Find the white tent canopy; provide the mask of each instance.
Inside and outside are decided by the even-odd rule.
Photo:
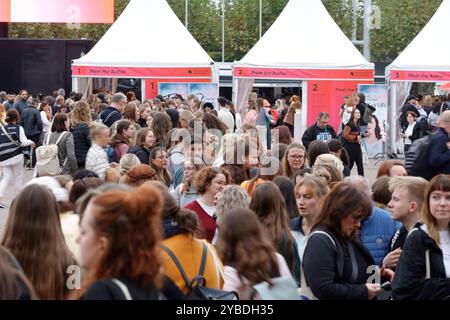
[[[190,79],[212,79],[213,74],[214,62],[184,26],[165,0],[131,0],[121,15],[92,49],[89,53],[73,62],[72,67],[72,74],[74,78],[117,78]],[[80,79],[74,79],[74,87]]]
[[[398,81],[402,81],[394,76],[395,71],[423,71],[443,73],[449,73],[445,80],[430,78],[432,79],[419,77],[416,81],[424,81],[430,82],[445,81],[450,81],[450,42],[445,35],[448,30],[448,24],[450,13],[450,0],[443,0],[440,6],[428,23],[409,45],[404,50],[387,68],[387,76],[391,75],[391,80]],[[415,81],[406,76],[406,81]]]
[[[304,68],[311,69],[373,69],[373,65],[367,61],[342,31],[332,18],[320,0],[290,0],[280,15],[270,28],[248,53],[245,57],[234,65],[242,67],[248,66],[257,67],[289,68],[300,69]]]
[[[412,82],[445,82],[450,81],[450,43],[445,36],[448,29],[448,18],[450,15],[450,0],[443,0],[440,6],[427,24],[415,38],[393,62],[386,69],[386,77],[390,83],[390,104],[391,108],[390,121],[391,126],[390,131],[390,140],[392,151],[395,151],[398,137],[399,130],[397,120],[398,114],[411,90]]]
[[[238,112],[243,113],[246,108],[248,97],[253,85],[255,78],[274,79],[317,80],[358,81],[373,81],[374,65],[368,62],[342,31],[332,18],[320,0],[290,0],[278,18],[264,35],[246,55],[239,61],[234,63],[234,79],[233,92]],[[296,124],[295,140],[299,141],[299,135],[306,126],[307,114],[307,81],[303,81],[303,111],[301,117],[301,126]]]

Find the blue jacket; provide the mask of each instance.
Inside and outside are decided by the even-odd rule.
[[[397,230],[401,228],[401,224],[393,220],[390,213],[387,211],[377,207],[372,203],[373,208],[371,216],[364,220],[362,224],[360,238],[361,236],[361,241],[371,253],[375,261],[376,265],[381,265],[382,262],[388,251],[389,242]]]

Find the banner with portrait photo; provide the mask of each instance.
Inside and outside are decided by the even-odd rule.
[[[389,126],[387,120],[388,116],[388,112],[387,108],[388,104],[388,85],[368,84],[360,84],[358,87],[358,92],[363,93],[366,98],[366,103],[376,108],[376,110],[372,115],[372,121],[367,126],[365,137],[367,148],[367,153],[369,158],[374,158],[383,154],[383,145],[386,141],[389,130]]]
[[[158,94],[159,94],[166,98],[173,98],[177,94],[181,95],[185,99],[190,95],[195,95],[202,103],[209,102],[213,104],[215,108],[217,108],[218,88],[218,83],[167,83],[159,82],[158,85]]]

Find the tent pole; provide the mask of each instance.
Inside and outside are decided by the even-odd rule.
[[[391,117],[389,134],[390,146],[390,152],[397,152],[396,139],[397,122],[396,120],[397,116],[396,112],[397,94],[397,83],[393,81],[391,82],[390,83],[390,103]]]
[[[302,123],[300,135],[300,139],[307,127],[308,106],[308,80],[303,80],[302,83],[302,95],[301,99],[302,103]]]
[[[143,103],[143,102],[146,98],[146,79],[142,78],[141,79],[141,103]]]
[[[371,0],[364,0],[364,25],[363,29],[364,37],[364,49],[363,49],[366,60],[370,62],[371,58],[371,37],[370,33],[371,25],[370,25],[372,6]]]

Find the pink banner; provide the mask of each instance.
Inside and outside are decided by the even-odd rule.
[[[71,24],[88,23],[114,23],[114,0],[21,0],[0,0],[0,22],[47,23],[67,23]]]
[[[10,22],[11,20],[11,0],[0,0],[0,22]]]
[[[234,67],[234,77],[243,78],[254,78],[277,79],[331,79],[356,80],[365,79],[372,80],[374,76],[374,69],[368,69],[347,70],[337,69],[288,69],[266,68],[256,68]]]
[[[391,70],[390,75],[392,81],[401,81],[424,82],[437,82],[450,81],[450,72],[446,71],[401,71]]]
[[[373,83],[373,81],[360,81],[356,82],[352,81],[308,81],[307,106],[308,109],[307,114],[307,126],[309,127],[317,121],[317,117],[320,112],[326,112],[330,115],[329,124],[333,126],[337,134],[341,120],[339,114],[340,108],[343,103],[343,97],[351,95],[356,92],[357,92],[358,84],[368,83]]]
[[[156,68],[134,67],[101,67],[79,66],[72,66],[72,76],[79,76],[101,77],[122,78],[130,78],[134,77],[139,78],[201,78],[211,79],[212,72],[211,68],[207,67],[185,68]]]

